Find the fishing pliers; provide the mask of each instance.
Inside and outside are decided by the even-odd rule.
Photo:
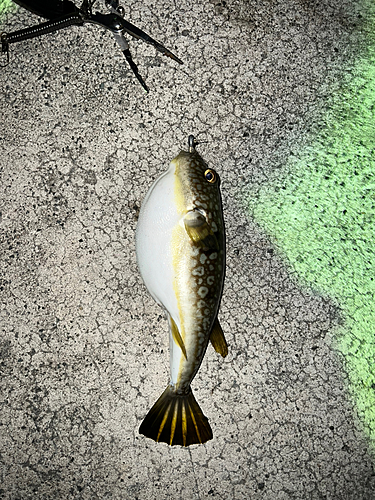
[[[92,8],[96,0],[84,0],[79,8],[70,0],[14,0],[17,4],[38,15],[47,19],[49,21],[10,33],[1,33],[1,51],[7,54],[7,59],[9,63],[9,44],[37,37],[72,26],[82,26],[87,23],[96,24],[112,32],[114,37],[136,77],[147,93],[149,90],[138,69],[131,55],[128,42],[125,37],[125,33],[152,45],[160,52],[182,65],[181,60],[170,51],[143,31],[124,19],[124,9],[119,4],[119,0],[104,0],[110,13],[92,12]]]

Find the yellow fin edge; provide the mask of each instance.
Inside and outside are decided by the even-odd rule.
[[[171,327],[172,336],[175,342],[180,348],[183,353],[186,360],[187,360],[187,354],[185,346],[182,338],[178,328],[176,324],[171,316],[169,316],[170,323]]]
[[[211,428],[207,419],[198,404],[193,394],[190,389],[189,394],[177,394],[169,385],[167,388],[148,413],[142,423],[138,432],[158,442],[165,442],[171,446],[177,445],[184,446],[205,443],[213,437]]]

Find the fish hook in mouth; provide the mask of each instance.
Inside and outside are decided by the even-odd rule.
[[[196,141],[194,136],[193,135],[189,135],[188,138],[189,153],[193,153],[191,152],[195,151],[195,147],[198,143]]]
[[[189,153],[192,153],[196,151],[196,146],[198,146],[200,144],[206,143],[210,141],[204,140],[200,140],[198,141],[195,136],[191,134],[191,135],[188,136],[188,143]]]

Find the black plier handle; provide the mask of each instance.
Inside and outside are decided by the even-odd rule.
[[[148,91],[148,87],[139,73],[138,69],[131,56],[128,43],[124,35],[126,33],[135,38],[142,40],[151,45],[157,50],[163,54],[171,58],[180,64],[183,64],[181,60],[170,51],[143,31],[128,21],[123,18],[123,10],[118,4],[118,0],[107,0],[107,5],[113,11],[109,14],[103,14],[99,12],[93,14],[91,10],[92,4],[85,0],[79,10],[71,1],[66,2],[67,5],[72,6],[72,12],[67,13],[43,23],[10,33],[1,33],[1,51],[7,53],[7,57],[9,62],[9,45],[21,41],[34,38],[72,26],[82,26],[87,23],[96,24],[112,32],[124,55],[136,77],[146,91]],[[24,7],[26,2],[16,1]],[[46,16],[47,14],[43,12],[42,15]]]

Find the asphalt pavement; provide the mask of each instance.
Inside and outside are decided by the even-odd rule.
[[[371,401],[364,412],[358,404],[348,361],[340,342],[348,321],[342,297],[301,278],[276,235],[256,215],[261,192],[283,178],[286,164],[306,147],[314,152],[314,138],[319,134],[333,98],[342,92],[373,44],[367,24],[373,12],[370,2],[338,0],[212,0],[206,2],[131,0],[124,6],[125,18],[151,35],[183,60],[183,66],[155,51],[150,45],[128,38],[133,58],[150,91],[147,95],[135,78],[111,34],[96,26],[73,27],[40,38],[10,45],[10,64],[0,69],[0,211],[1,265],[0,282],[0,498],[6,500],[126,499],[343,500],[375,500],[374,444],[375,426]],[[181,448],[151,441],[138,433],[139,425],[169,380],[168,327],[164,313],[147,292],[137,269],[134,238],[139,210],[148,188],[186,144],[189,133],[197,137],[199,154],[220,174],[227,239],[227,272],[219,318],[229,345],[229,355],[223,360],[210,346],[193,385],[195,395],[210,422],[214,437],[207,444]],[[2,14],[0,30],[8,33],[42,21],[24,9],[8,9]],[[366,348],[372,358],[375,350],[370,341]],[[353,75],[362,82],[363,74]]]

